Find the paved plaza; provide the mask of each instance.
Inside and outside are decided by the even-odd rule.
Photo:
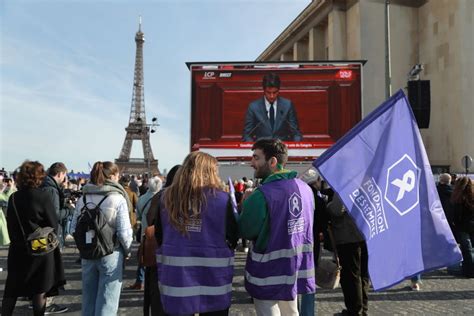
[[[369,315],[474,315],[474,279],[469,279],[447,275],[445,268],[424,275],[421,292],[413,292],[408,290],[409,280],[388,290],[381,292],[370,292],[369,301]],[[62,253],[68,282],[62,295],[56,298],[54,302],[69,307],[69,312],[62,315],[80,315],[81,305],[81,275],[80,264],[74,263],[78,256],[78,250],[71,245]],[[236,255],[232,305],[230,311],[230,315],[255,315],[254,308],[243,286],[243,272],[245,261],[245,253],[236,251]],[[332,290],[326,290],[318,289],[316,297],[317,315],[331,315],[342,310],[344,306],[342,293],[340,289]],[[142,298],[143,292],[139,291],[123,290],[121,296],[119,315],[142,315]],[[0,247],[0,267],[4,269],[0,274],[0,294],[3,298],[3,292],[6,276],[6,267],[7,247]],[[124,287],[134,283],[136,267],[136,260],[131,260],[127,265],[125,273]],[[32,311],[27,308],[28,302],[18,301],[14,315],[32,315]],[[135,252],[138,245],[134,244]]]

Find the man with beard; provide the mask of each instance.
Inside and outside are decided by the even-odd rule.
[[[313,250],[313,221],[314,199],[313,194],[309,186],[301,180],[296,178],[297,172],[284,169],[288,156],[287,146],[279,140],[271,139],[263,139],[256,142],[252,147],[253,153],[251,165],[255,170],[255,178],[260,178],[262,185],[250,194],[243,202],[242,213],[239,220],[239,227],[242,237],[252,241],[253,247],[248,254],[245,271],[245,286],[247,291],[253,299],[257,315],[298,315],[297,304],[297,294],[313,293],[315,289]]]
[[[54,205],[58,221],[60,248],[63,248],[65,243],[64,229],[62,224],[67,217],[74,211],[70,209],[66,203],[62,185],[65,181],[67,176],[67,169],[63,162],[56,162],[51,165],[47,171],[47,175],[44,179],[43,183],[41,187],[44,191],[48,192],[51,199]],[[47,300],[45,314],[55,314],[64,313],[68,311],[67,307],[56,304],[54,304],[52,298]],[[61,258],[57,258],[57,264],[62,266]]]

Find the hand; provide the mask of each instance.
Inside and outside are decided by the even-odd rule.
[[[253,189],[251,188],[247,188],[244,193],[243,198],[242,196],[242,201],[240,202],[242,202],[246,199],[253,193]]]

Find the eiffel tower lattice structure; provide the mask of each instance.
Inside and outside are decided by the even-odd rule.
[[[153,133],[158,125],[154,117],[151,124],[147,124],[146,121],[144,97],[143,53],[143,45],[145,41],[144,33],[141,30],[141,18],[140,16],[139,29],[135,36],[136,48],[135,68],[134,73],[133,92],[129,122],[126,128],[126,135],[124,143],[121,150],[119,158],[115,160],[122,174],[159,174],[158,164],[158,160],[154,158],[150,142],[150,132]],[[143,159],[137,158],[130,158],[132,146],[134,140],[141,140],[143,149]]]

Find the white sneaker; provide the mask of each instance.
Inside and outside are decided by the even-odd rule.
[[[410,288],[411,288],[412,291],[420,291],[420,287],[419,283],[412,283]]]
[[[248,253],[249,249],[248,247],[244,247],[243,250],[245,253]]]
[[[65,241],[71,242],[74,241],[74,237],[70,234],[67,234],[65,237]]]

